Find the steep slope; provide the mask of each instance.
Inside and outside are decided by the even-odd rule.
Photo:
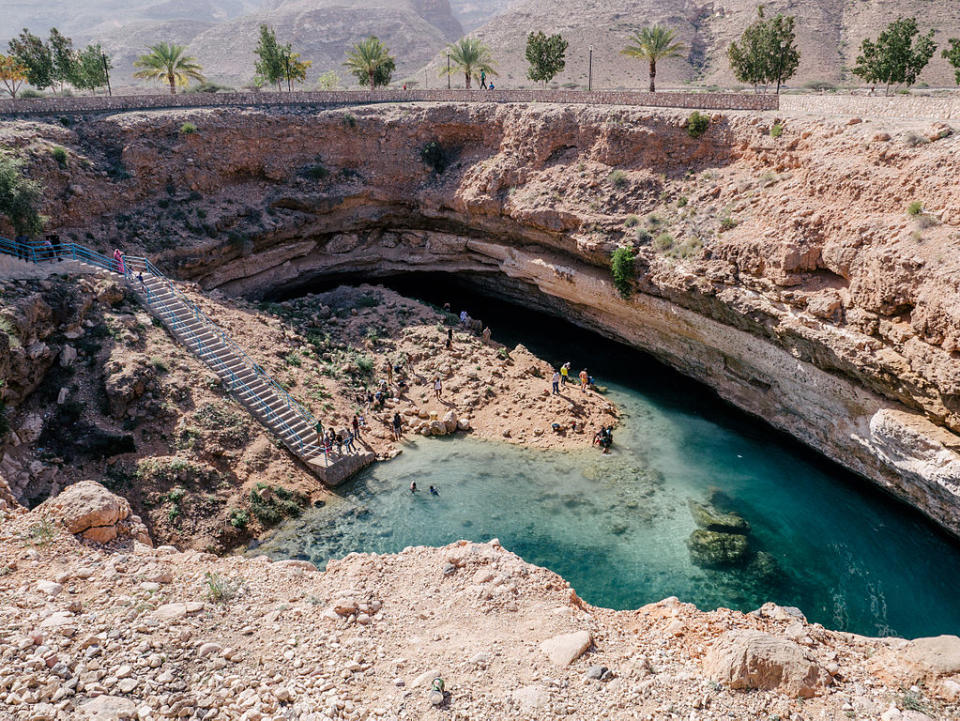
[[[569,43],[567,70],[555,79],[558,84],[587,85],[588,49],[592,44],[594,88],[645,87],[647,66],[620,54],[631,31],[655,22],[674,28],[687,49],[686,57],[661,62],[657,75],[663,87],[689,83],[736,85],[726,59],[726,48],[755,17],[757,3],[746,0],[720,0],[712,4],[693,0],[562,0],[548,4],[536,0],[520,0],[474,32],[493,48],[500,70],[502,87],[530,86],[523,54],[526,34],[533,29],[562,33]],[[801,65],[793,84],[798,85],[808,81],[855,82],[847,70],[855,64],[861,40],[875,35],[896,16],[917,16],[923,28],[938,28],[937,43],[945,46],[947,38],[960,36],[960,5],[942,0],[869,0],[865,2],[845,0],[777,0],[765,4],[768,14],[782,12],[796,16]],[[937,54],[920,79],[933,86],[954,85],[949,66]],[[434,74],[446,61],[443,52],[432,61],[427,74]]]
[[[216,26],[194,37],[189,48],[207,70],[210,77],[235,84],[249,81],[253,74],[253,53],[260,25],[265,23],[275,28],[282,41],[291,42],[304,59],[312,61],[311,79],[333,68],[347,85],[352,83],[343,66],[345,55],[353,43],[369,35],[377,35],[390,49],[397,59],[398,77],[419,67],[440,48],[461,34],[461,27],[451,13],[448,0],[289,0],[272,10],[251,14]]]

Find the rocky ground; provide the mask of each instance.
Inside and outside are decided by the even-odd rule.
[[[304,504],[322,501],[327,491],[223,390],[215,375],[177,344],[122,285],[105,275],[78,274],[61,264],[35,266],[7,260],[9,275],[0,284],[0,322],[8,351],[0,362],[7,397],[17,408],[8,412],[0,470],[21,502],[31,506],[76,481],[94,479],[127,496],[156,539],[220,553],[299,512]],[[558,396],[550,394],[551,367],[521,347],[508,349],[459,324],[457,318],[379,287],[360,286],[281,303],[259,304],[212,299],[194,290],[186,291],[259,363],[330,427],[348,426],[355,412],[366,416],[361,444],[382,458],[392,457],[407,444],[393,441],[391,423],[394,411],[402,414],[405,434],[444,435],[454,431],[548,450],[589,446],[595,428],[616,423],[616,409],[599,394],[568,387]],[[378,390],[382,378],[386,392],[383,408],[363,397]],[[439,376],[443,385],[442,397],[436,400],[432,382]],[[450,349],[446,348],[447,331],[453,331]]]
[[[705,613],[671,598],[635,611],[612,611],[585,605],[559,576],[524,562],[498,544],[459,543],[443,548],[410,548],[397,555],[352,554],[319,572],[307,562],[213,555],[135,543],[115,511],[122,503],[91,483],[81,500],[4,512],[0,533],[0,716],[18,721],[167,718],[325,721],[329,719],[715,719],[881,719],[885,721],[947,721],[960,715],[960,639],[948,636],[912,641],[858,637],[807,623],[798,610],[768,604],[750,615],[724,610]],[[119,534],[106,548],[83,543],[68,532],[87,524]],[[436,677],[444,679],[443,694],[430,691]]]

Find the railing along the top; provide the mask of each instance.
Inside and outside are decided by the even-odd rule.
[[[285,405],[307,424],[308,430],[316,426],[316,418],[298,402],[243,351],[233,340],[146,258],[122,256],[118,258],[110,258],[75,243],[62,243],[26,244],[0,237],[0,252],[33,263],[67,259],[77,261],[123,275],[132,286],[136,280],[140,290],[145,294],[147,301],[170,327],[195,345],[202,360],[223,377],[229,380],[228,384],[233,392],[246,391],[265,417],[287,432],[288,436],[296,440],[299,453],[304,454],[314,452],[321,453],[329,463],[326,447],[306,442],[278,412],[266,403],[261,393],[247,384],[205,343],[199,333],[179,318],[174,309],[134,275],[145,272],[162,282],[175,298],[187,307],[197,321],[216,336],[220,342],[238,356],[244,366],[253,371],[258,379],[268,384]]]
[[[135,268],[139,267],[165,284],[169,291],[187,306],[196,319],[203,324],[240,358],[242,362],[262,380],[268,384],[284,402],[286,406],[297,415],[312,429],[317,423],[316,418],[298,402],[281,386],[247,355],[245,351],[238,345],[190,299],[177,289],[169,279],[146,258],[128,257],[126,259],[128,271],[132,273]],[[239,378],[238,383],[246,386]],[[317,446],[312,447],[319,450]]]

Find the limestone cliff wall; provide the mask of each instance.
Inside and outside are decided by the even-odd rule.
[[[716,114],[703,137],[690,137],[681,111],[555,106],[381,106],[322,112],[213,111],[124,115],[88,122],[56,137],[98,165],[122,166],[122,180],[79,170],[68,180],[57,177],[38,159],[34,169],[65,189],[49,209],[65,226],[152,253],[174,274],[231,293],[259,296],[338,273],[378,276],[419,270],[467,273],[493,292],[516,296],[647,351],[713,388],[723,397],[883,486],[960,536],[960,290],[960,206],[956,199],[960,143],[949,127],[920,122],[868,123],[744,113]],[[637,256],[634,292],[623,299],[612,285],[608,258],[617,245],[629,245]],[[199,131],[185,136],[177,129],[189,117]],[[35,141],[55,132],[31,126]]]

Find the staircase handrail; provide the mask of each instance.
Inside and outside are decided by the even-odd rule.
[[[251,359],[241,347],[236,343],[192,301],[175,286],[149,259],[140,257],[128,257],[128,263],[143,263],[145,270],[159,279],[167,283],[169,288],[180,300],[186,304],[199,320],[203,322],[214,332],[220,336],[222,341],[238,354],[247,366],[270,384],[285,401],[289,407],[303,419],[312,429],[316,424],[316,419],[311,412],[294,399],[277,381],[267,374],[261,366]]]

